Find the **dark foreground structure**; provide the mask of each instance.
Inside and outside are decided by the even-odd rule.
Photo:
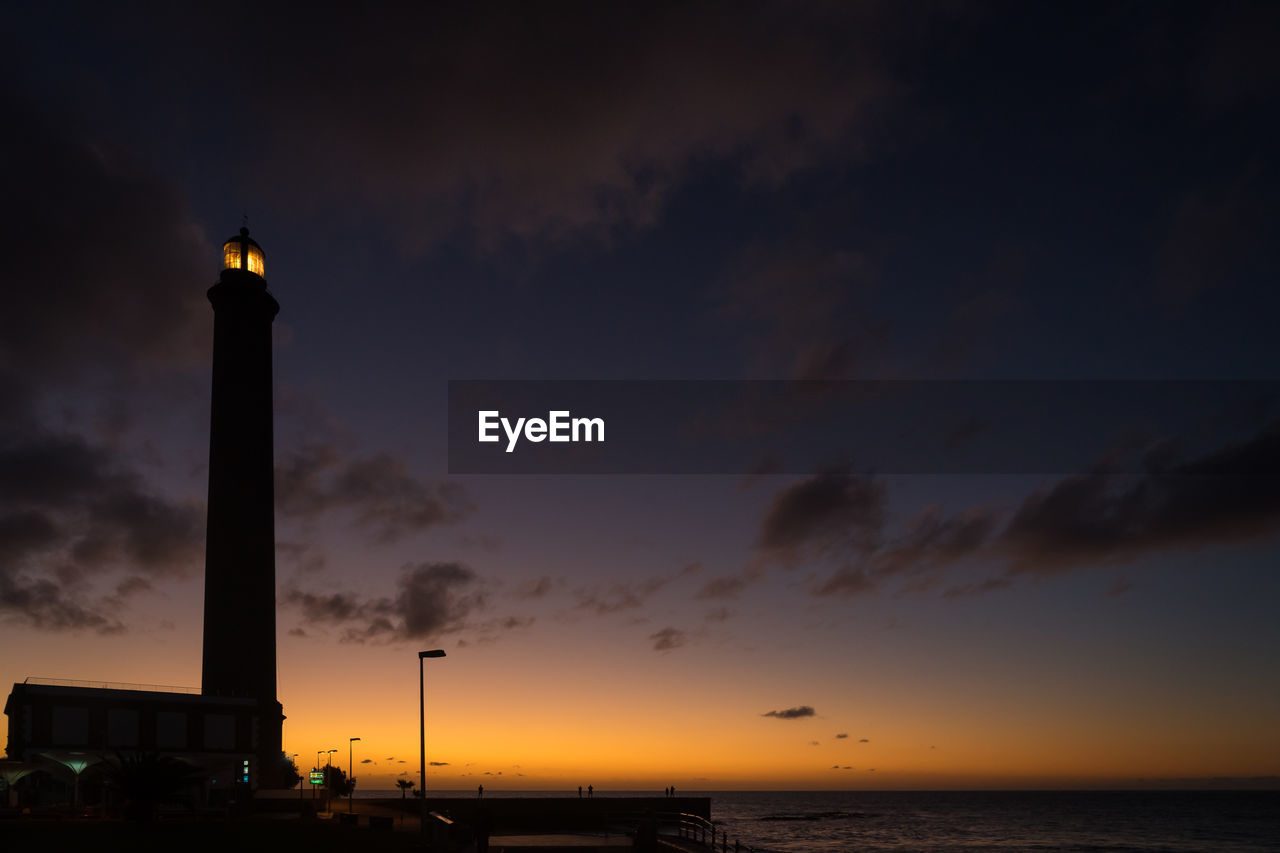
[[[360,800],[354,814],[338,811],[323,821],[296,799],[273,797],[254,800],[253,810],[232,818],[231,813],[169,811],[163,820],[143,825],[108,819],[54,819],[51,813],[21,814],[0,809],[0,835],[16,849],[122,851],[133,853],[224,853],[229,850],[262,851],[306,850],[310,853],[334,853],[430,850],[434,853],[468,853],[481,849],[482,833],[495,840],[488,849],[537,853],[615,853],[620,849],[675,851],[705,849],[691,842],[675,842],[678,815],[708,818],[711,799],[696,797],[496,798],[482,801],[472,798],[428,798],[426,805],[432,816],[424,834],[417,821],[422,801],[410,799]],[[655,847],[641,842],[645,826],[663,825],[668,843]]]
[[[488,799],[464,798],[427,798],[427,811],[446,816],[455,822],[474,826],[483,821],[494,833],[576,831],[599,832],[612,828],[632,826],[646,817],[679,813],[690,814],[709,821],[711,802],[710,797],[626,797],[562,798],[501,796]],[[360,801],[416,815],[421,807],[420,800],[399,799]]]

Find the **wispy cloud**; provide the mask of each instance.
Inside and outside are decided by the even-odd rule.
[[[812,706],[803,705],[781,710],[771,710],[760,715],[764,717],[769,717],[786,720],[791,720],[807,718],[815,716],[815,710]]]
[[[436,526],[456,523],[472,512],[474,507],[462,485],[449,481],[430,483],[412,475],[404,462],[384,453],[347,458],[331,444],[314,444],[284,454],[276,466],[276,508],[281,517],[314,520],[324,513],[336,512],[349,514],[352,525],[367,531],[375,541],[393,543],[406,535]]]
[[[668,627],[650,635],[649,639],[653,641],[653,650],[665,652],[681,647],[689,641],[685,632],[674,628]]]
[[[657,575],[632,583],[613,583],[606,586],[585,586],[574,589],[575,609],[593,611],[599,615],[608,615],[641,608],[650,597],[673,582],[696,574],[700,569],[700,563],[688,563],[675,572]]]

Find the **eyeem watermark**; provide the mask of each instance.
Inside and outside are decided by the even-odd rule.
[[[448,449],[450,474],[665,474],[726,475],[799,474],[832,471],[890,474],[1139,474],[1145,476],[1250,477],[1229,488],[1273,488],[1272,478],[1280,478],[1280,380],[1180,381],[1075,380],[941,381],[874,380],[839,382],[731,381],[451,380],[448,384]]]
[[[536,443],[546,440],[553,442],[605,442],[603,418],[572,417],[568,410],[549,410],[547,419],[537,418],[517,418],[513,425],[510,419],[501,416],[499,410],[480,410],[478,414],[478,441],[484,443],[496,443],[502,439],[497,433],[500,426],[507,438],[505,452],[512,453],[522,434],[525,440]]]

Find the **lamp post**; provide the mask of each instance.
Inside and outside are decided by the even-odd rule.
[[[353,801],[354,783],[352,758],[353,750],[353,742],[361,740],[361,737],[353,737],[349,739],[349,762],[348,777],[347,781],[348,785],[349,813],[353,812]]]
[[[299,770],[299,781],[300,803],[302,800],[304,787],[302,773]],[[289,754],[290,761],[294,762],[294,766],[296,767],[296,760],[298,753]]]
[[[320,767],[319,762],[319,756],[323,754],[323,750],[317,750],[315,763],[314,767],[318,772]],[[312,784],[313,796],[313,804],[318,796],[318,786]]]
[[[428,658],[440,658],[445,656],[445,651],[438,649],[418,652],[420,675],[420,787],[422,796],[420,812],[421,831],[425,836],[427,823],[426,788],[425,728],[425,709],[423,669],[423,659]]]
[[[332,775],[332,771],[326,775],[326,812],[331,811]],[[338,751],[338,748],[327,750],[326,767],[332,768],[332,754]]]

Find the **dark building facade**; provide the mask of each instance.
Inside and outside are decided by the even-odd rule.
[[[25,683],[14,684],[4,709],[8,717],[8,758],[36,766],[61,762],[77,755],[96,760],[109,760],[118,753],[153,752],[178,756],[204,771],[202,786],[206,791],[258,785],[260,738],[257,701],[250,698],[217,697],[127,685],[93,686],[28,679]]]

